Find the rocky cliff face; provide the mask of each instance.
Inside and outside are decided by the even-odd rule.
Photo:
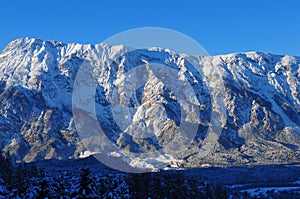
[[[218,164],[266,164],[299,162],[300,132],[300,57],[283,56],[254,52],[202,57],[177,54],[169,50],[158,49],[138,50],[130,50],[123,46],[68,44],[51,41],[44,41],[37,39],[25,38],[11,42],[0,55],[0,144],[2,150],[9,150],[14,157],[19,160],[30,161],[53,158],[64,159],[78,157],[80,152],[86,150],[83,144],[86,139],[80,139],[76,130],[72,108],[72,97],[74,81],[81,66],[88,62],[93,75],[97,78],[95,97],[95,110],[97,119],[108,138],[122,150],[137,153],[142,153],[158,150],[174,140],[179,141],[177,157],[172,157],[187,167],[198,167],[205,163]],[[207,154],[203,155],[203,146],[209,134],[218,131],[217,140]],[[182,141],[180,136],[183,131],[194,131],[188,145]],[[136,77],[124,79],[127,74],[140,64],[146,67],[131,75]],[[169,69],[164,72],[149,66],[154,63],[164,65]],[[127,105],[128,118],[115,119],[125,112],[121,105]],[[111,105],[116,95],[121,107]],[[182,129],[183,124],[189,125],[189,130]],[[142,80],[138,87],[135,80]],[[169,149],[165,147],[164,152],[168,154]]]

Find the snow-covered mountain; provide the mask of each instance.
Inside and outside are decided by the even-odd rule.
[[[28,38],[12,41],[0,55],[0,142],[1,150],[9,151],[18,160],[31,161],[51,158],[64,159],[79,157],[80,153],[86,150],[76,130],[72,109],[72,94],[74,82],[79,68],[85,63],[101,63],[92,65],[93,75],[98,75],[95,105],[97,117],[106,135],[123,150],[134,152],[146,152],[157,149],[175,139],[180,140],[180,124],[186,121],[197,127],[195,135],[187,149],[181,154],[180,163],[186,167],[198,167],[204,164],[266,164],[299,162],[300,156],[300,57],[284,56],[253,52],[201,57],[178,54],[170,50],[155,48],[144,50],[134,50],[121,46],[72,44]],[[179,79],[186,79],[193,92],[186,88],[184,95],[192,106],[187,105],[182,108],[176,96],[159,77],[157,71],[150,67],[145,69],[145,84],[134,93],[134,99],[129,105],[136,108],[131,112],[132,120],[115,121],[112,117],[114,113],[109,104],[114,88],[118,87],[118,96],[127,96],[123,89],[130,87],[130,81],[125,85],[119,83],[125,73],[131,70],[134,66],[151,62],[160,63],[169,67]],[[209,130],[221,133],[212,149],[203,157],[202,147]],[[128,132],[138,132],[137,126],[140,129],[158,128],[153,132],[160,132],[143,139],[141,135],[133,136]],[[180,119],[184,112],[189,112],[184,121]],[[215,122],[219,122],[218,129],[210,128],[216,126]]]

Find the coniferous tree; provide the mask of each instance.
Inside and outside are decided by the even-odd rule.
[[[4,180],[1,178],[1,175],[0,178],[0,198],[7,198],[8,194],[9,194],[9,190],[8,190]]]
[[[27,181],[26,168],[24,165],[25,164],[18,164],[16,169],[15,170],[13,180],[14,178],[14,181],[13,186],[17,189],[19,194],[25,193],[28,185],[26,182]]]
[[[71,187],[71,197],[74,198],[97,198],[97,195],[95,191],[93,181],[91,177],[90,176],[90,169],[88,168],[83,168],[85,169],[81,169],[81,172],[80,177],[73,187]]]
[[[60,177],[54,178],[55,189],[56,191],[56,195],[65,198],[66,196],[66,198],[70,197],[70,192],[69,190],[71,186],[70,184],[71,178],[69,173],[67,172],[63,172],[58,176]]]
[[[206,197],[208,199],[213,199],[214,197],[213,196],[213,192],[211,187],[208,183],[205,187],[205,191]]]
[[[216,199],[221,199],[228,198],[228,197],[227,193],[225,189],[220,186],[222,185],[217,185],[214,190],[214,195]]]
[[[0,159],[1,170],[0,171],[1,176],[3,179],[5,183],[8,187],[9,189],[13,189],[13,177],[14,169],[11,160],[10,154],[11,153],[7,152],[3,155],[4,154],[1,154]]]

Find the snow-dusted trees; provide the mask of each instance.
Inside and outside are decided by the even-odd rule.
[[[82,168],[81,171],[80,176],[78,177],[73,178],[74,181],[70,191],[71,195],[71,198],[97,198],[97,194],[95,191],[95,185],[91,177],[90,176],[90,169],[88,168]]]

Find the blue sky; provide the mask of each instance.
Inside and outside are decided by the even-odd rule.
[[[172,29],[184,33],[197,41],[212,55],[244,51],[260,51],[281,54],[300,55],[300,1],[294,0],[277,1],[273,0],[208,0],[204,1],[196,0],[172,1],[164,0],[141,1],[130,0],[110,1],[90,0],[82,1],[74,0],[70,1],[64,0],[39,1],[31,0],[8,0],[0,2],[0,15],[1,19],[0,32],[0,51],[11,41],[21,37],[35,37],[47,40],[56,40],[66,42],[93,43],[100,43],[107,38],[115,34],[129,29],[143,27],[160,27]]]

